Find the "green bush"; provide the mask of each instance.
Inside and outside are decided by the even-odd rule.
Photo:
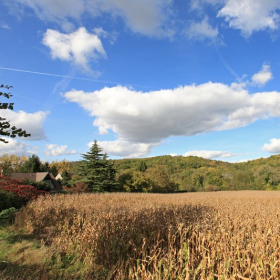
[[[51,189],[50,185],[46,182],[43,181],[37,182],[30,180],[24,180],[24,184],[33,186],[34,187],[38,190],[43,191],[47,191],[48,193]]]
[[[14,219],[15,215],[17,211],[17,209],[13,207],[6,209],[0,212],[0,220],[3,219],[9,220],[11,223]]]
[[[9,208],[13,207],[18,209],[19,208],[24,204],[24,201],[17,195],[11,192],[6,191],[2,190],[0,190],[0,211],[2,211]]]

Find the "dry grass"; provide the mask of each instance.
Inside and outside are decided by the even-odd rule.
[[[23,228],[43,239],[42,245],[49,245],[52,253],[51,262],[54,270],[65,269],[73,278],[110,279],[280,279],[280,192],[242,191],[236,192],[201,193],[163,195],[151,194],[103,194],[57,195],[39,199],[31,203],[17,215],[15,227]]]

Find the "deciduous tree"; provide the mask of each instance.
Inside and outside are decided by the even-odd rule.
[[[31,136],[31,135],[21,128],[18,128],[14,126],[11,126],[10,121],[0,116],[0,136],[8,137],[12,138],[19,137],[27,137]],[[0,109],[3,110],[13,110],[14,108],[14,103],[0,102]],[[0,91],[0,96],[4,97],[8,99],[13,96],[8,92],[9,93],[1,91]],[[0,90],[3,89],[8,90],[13,87],[11,86],[4,86],[2,83],[0,86]],[[1,141],[5,143],[9,142],[4,138],[0,138],[0,142]]]
[[[18,171],[22,166],[27,159],[27,157],[25,156],[20,156],[4,154],[0,157],[0,164],[1,174],[7,176],[14,172],[18,172]]]
[[[118,181],[123,190],[129,192],[151,192],[153,183],[149,177],[145,176],[143,172],[137,171],[129,171],[124,173],[119,176]]]
[[[174,192],[178,190],[178,184],[171,180],[168,174],[167,175],[167,170],[165,166],[161,165],[157,165],[156,167],[150,168],[147,169],[147,175],[152,181],[152,192],[159,193],[170,193]]]

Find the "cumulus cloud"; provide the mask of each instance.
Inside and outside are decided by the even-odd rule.
[[[92,60],[96,60],[101,57],[106,57],[106,53],[104,49],[101,41],[97,35],[89,33],[83,26],[76,31],[72,33],[68,34],[64,34],[52,29],[48,29],[44,35],[43,44],[50,48],[52,58],[72,62],[86,71],[90,71],[89,62]]]
[[[32,147],[29,145],[16,139],[5,137],[0,137],[4,139],[9,142],[8,143],[0,142],[0,154],[12,154],[17,155],[30,154],[34,154],[36,151],[36,147]],[[29,150],[32,149],[34,149],[33,150]],[[34,150],[35,149],[35,152]]]
[[[235,154],[229,152],[223,151],[216,151],[198,150],[193,150],[195,151],[190,151],[185,153],[183,156],[187,157],[188,156],[195,156],[204,158],[208,159],[221,158],[227,158],[235,156]]]
[[[98,144],[102,147],[103,151],[112,156],[126,157],[129,158],[136,158],[144,156],[146,156],[151,153],[152,148],[159,145],[161,143],[132,143],[128,141],[120,140],[117,140],[113,141],[98,141]],[[91,142],[87,145],[90,147],[92,146],[93,142]]]
[[[280,153],[280,139],[272,138],[274,139],[270,139],[270,143],[268,144],[269,143],[264,144],[263,149],[263,150],[268,152],[271,153]]]
[[[56,144],[49,144],[48,143],[47,148],[44,152],[44,155],[49,156],[53,156],[68,155],[77,154],[77,151],[73,150],[66,150],[68,149],[67,145],[64,145],[60,146]]]
[[[267,1],[259,0],[228,0],[225,5],[218,13],[218,17],[223,17],[228,22],[230,27],[232,28],[241,30],[245,36],[249,36],[255,31],[263,30],[265,29],[274,30],[278,29],[279,25],[279,16],[280,2],[276,0],[265,0]]]
[[[22,7],[28,7],[34,10],[34,11],[38,17],[45,21],[50,21],[59,23],[67,32],[74,26],[70,20],[71,19],[77,21],[77,22],[81,20],[83,15],[86,13],[92,17],[99,17],[104,15],[104,13],[112,16],[112,18],[122,18],[128,27],[135,32],[147,35],[153,35],[168,34],[170,31],[165,27],[168,18],[169,10],[172,4],[172,0],[89,0],[61,0],[57,1],[41,0],[10,0],[7,5],[11,7],[18,6],[18,10]]]
[[[219,130],[230,129],[241,127],[254,122],[259,119],[266,119],[270,117],[280,117],[280,104],[279,106],[280,98],[280,92],[273,91],[275,92],[263,92],[252,94],[247,96],[246,104],[237,109],[228,116],[227,121],[220,126]]]
[[[218,29],[211,26],[207,17],[200,22],[192,22],[190,26],[185,30],[186,35],[191,39],[196,40],[198,40],[202,41],[206,39],[215,40],[217,37],[219,33]]]
[[[280,92],[262,92],[251,94],[241,87],[231,86],[219,83],[213,83],[209,82],[201,85],[182,86],[174,89],[145,92],[138,92],[123,86],[118,86],[110,88],[106,87],[100,90],[87,93],[82,91],[74,90],[65,93],[64,96],[68,101],[77,103],[83,108],[88,111],[91,116],[95,117],[93,124],[103,133],[115,133],[120,140],[136,143],[158,143],[170,136],[191,136],[197,134],[218,130],[232,129],[248,125],[259,119],[264,119],[270,117],[280,117]]]
[[[264,86],[267,82],[271,80],[273,77],[270,66],[266,64],[264,64],[259,72],[253,75],[252,78],[253,84],[260,86]]]
[[[46,138],[44,130],[43,124],[49,112],[45,112],[41,111],[33,113],[29,113],[22,111],[20,111],[2,110],[1,115],[1,117],[6,118],[7,121],[10,121],[11,126],[16,126],[17,128],[21,128],[26,131],[26,132],[31,134],[31,137],[25,138],[23,139],[28,140],[41,140]]]

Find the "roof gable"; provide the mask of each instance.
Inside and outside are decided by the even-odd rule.
[[[34,173],[36,178],[36,182],[39,182],[43,180],[47,177],[48,174],[51,174],[48,172],[36,172],[38,173]]]
[[[59,183],[57,182],[52,173],[46,172],[38,172],[36,173],[13,173],[9,176],[13,179],[16,180],[31,180],[35,182],[40,182],[46,180],[50,180],[54,186],[56,188],[54,189],[60,190],[62,189]]]

